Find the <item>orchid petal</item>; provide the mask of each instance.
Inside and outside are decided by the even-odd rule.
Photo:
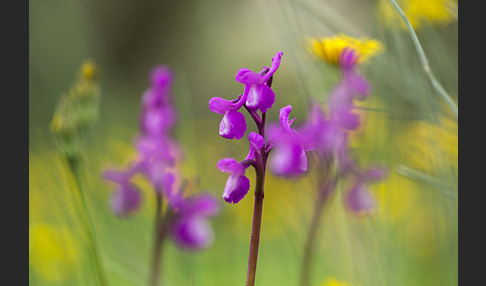
[[[292,107],[293,106],[289,105],[288,106],[281,108],[279,114],[280,123],[282,128],[283,129],[287,131],[291,132],[291,130],[289,122],[289,115],[292,109]]]
[[[173,78],[173,75],[169,67],[165,66],[157,66],[152,70],[150,75],[150,79],[152,86],[158,87],[162,87],[167,89],[169,88]]]
[[[235,110],[235,104],[231,101],[218,97],[214,97],[210,99],[209,104],[209,109],[214,112],[220,114],[224,114],[229,111]]]
[[[260,135],[254,132],[251,132],[248,137],[249,137],[250,145],[250,149],[248,154],[245,160],[254,160],[255,158],[255,152],[260,152],[260,150],[265,144],[265,139]]]
[[[283,54],[284,53],[280,51],[276,53],[272,59],[272,65],[266,75],[265,73],[264,80],[265,82],[275,73],[279,66],[281,61],[281,58]]]
[[[361,184],[357,184],[350,190],[347,196],[346,200],[348,208],[352,211],[358,213],[370,213],[374,209],[375,203],[373,198],[367,189]]]
[[[223,194],[223,198],[226,202],[236,204],[247,194],[250,187],[250,182],[248,178],[242,175],[236,174],[231,174],[227,180]]]
[[[271,108],[275,101],[275,95],[272,89],[267,85],[261,85],[260,88],[260,98],[259,103],[257,108],[263,113],[264,113],[268,112],[266,111]]]
[[[224,116],[220,124],[219,134],[223,137],[229,139],[240,139],[243,137],[246,130],[246,123],[245,118],[243,114],[237,111],[228,111]]]
[[[122,185],[120,189],[113,194],[111,202],[111,206],[115,214],[120,216],[124,216],[129,214],[138,209],[140,205],[141,201],[141,196],[140,191],[133,185],[129,183]]]
[[[203,218],[196,216],[189,216],[179,220],[174,223],[172,235],[173,235],[175,241],[179,247],[195,250],[205,248],[211,244],[214,239],[214,235],[212,230],[208,222]]]
[[[237,73],[235,77],[235,80],[241,83],[246,84],[255,84],[259,85],[264,83],[264,77],[261,75],[250,70],[245,68],[241,68]]]
[[[220,160],[217,164],[217,167],[221,172],[239,174],[244,174],[246,169],[241,163],[232,158],[225,158]]]

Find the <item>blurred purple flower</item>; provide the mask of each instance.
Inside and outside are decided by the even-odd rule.
[[[117,183],[120,187],[112,194],[111,206],[114,213],[119,216],[126,216],[137,210],[140,206],[141,200],[141,194],[139,189],[134,185],[130,181],[132,176],[133,176],[132,172],[127,172],[112,170],[108,170],[104,172],[103,177],[105,179]]]
[[[166,136],[153,137],[149,136],[143,136],[136,141],[137,151],[138,151],[137,172],[144,174],[149,179],[156,191],[163,193],[168,191],[174,179],[171,169],[175,166],[176,161],[182,157],[182,151],[177,143]]]
[[[357,57],[355,51],[352,49],[344,49],[341,55],[341,62],[342,80],[332,91],[328,101],[329,107],[330,118],[338,123],[343,128],[349,130],[356,130],[360,124],[360,120],[357,114],[352,113],[353,105],[353,99],[362,100],[366,99],[370,92],[370,85],[366,79],[357,73],[355,66]]]
[[[171,89],[172,85],[173,75],[169,68],[165,66],[157,66],[150,73],[150,86],[145,92],[142,99],[142,111],[140,117],[140,134],[135,142],[138,157],[123,171],[106,170],[102,178],[118,183],[120,187],[114,194],[112,200],[113,211],[118,215],[126,215],[140,208],[141,199],[140,190],[129,181],[136,174],[143,174],[150,182],[154,190],[167,200],[169,211],[173,216],[166,215],[163,220],[178,246],[191,249],[199,249],[207,246],[212,242],[213,234],[207,219],[216,214],[219,210],[216,199],[208,194],[186,198],[182,196],[182,190],[176,188],[179,174],[175,168],[176,162],[182,158],[182,150],[178,143],[170,137],[170,132],[176,121],[176,111],[173,104]],[[234,114],[226,116],[232,119]],[[222,104],[215,103],[216,108]]]
[[[349,130],[354,130],[358,128],[360,122],[359,117],[355,114],[351,112],[353,107],[352,100],[353,99],[351,89],[350,89],[347,81],[343,80],[332,91],[328,101],[330,118],[340,125],[342,129],[343,128]]]
[[[212,243],[214,236],[212,229],[208,223],[207,219],[215,215],[219,212],[219,207],[216,199],[212,195],[206,194],[195,197],[190,197],[179,202],[178,208],[176,211],[174,220],[171,228],[171,232],[175,242],[181,247],[193,250],[204,248],[208,246]]]
[[[347,196],[347,205],[350,210],[356,213],[361,214],[367,214],[371,213],[375,206],[375,202],[368,189],[362,184],[356,184],[349,192]]]
[[[161,136],[169,131],[174,125],[176,118],[176,111],[172,104],[171,87],[171,83],[173,76],[169,68],[164,66],[161,66],[154,68],[151,74],[151,85],[144,94],[142,100],[142,110],[140,118],[140,125],[142,133],[151,136]]]
[[[384,169],[380,167],[374,167],[367,170],[359,172],[351,190],[347,193],[346,201],[348,208],[352,211],[359,214],[368,214],[372,212],[375,206],[374,200],[366,186],[367,183],[383,179],[387,175]]]
[[[289,120],[289,115],[292,109],[291,105],[281,108],[279,117],[280,121],[280,128],[275,131],[271,132],[271,141],[274,152],[271,158],[270,165],[271,170],[277,175],[282,176],[292,176],[300,174],[307,170],[307,157],[305,151],[313,150],[315,146],[313,143],[313,134],[317,131],[307,126],[299,132],[291,127],[292,124],[295,119]]]
[[[324,113],[318,103],[314,102],[311,106],[309,113],[308,119],[299,130],[300,134],[305,134],[308,138],[307,140],[308,150],[315,150],[320,158],[323,158],[331,156],[336,152],[339,144],[339,139],[344,131],[336,121],[327,119]]]
[[[357,53],[354,49],[350,47],[347,47],[342,50],[339,61],[340,65],[343,70],[349,70],[353,68],[357,65],[359,58],[358,54]]]

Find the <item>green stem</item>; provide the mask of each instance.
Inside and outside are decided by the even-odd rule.
[[[458,108],[454,101],[435,77],[430,67],[428,60],[417,36],[410,22],[404,13],[395,0],[389,0],[400,16],[404,22],[411,36],[413,43],[415,47],[424,70],[430,81],[433,87],[446,102],[457,118],[458,118]]]
[[[311,268],[313,256],[315,249],[314,249],[319,227],[321,215],[323,211],[325,204],[327,201],[333,190],[337,180],[335,179],[325,184],[324,184],[318,195],[318,198],[314,207],[314,210],[310,225],[308,230],[307,237],[301,269],[301,275],[300,286],[308,286],[310,279]]]
[[[264,185],[266,162],[266,155],[267,154],[263,153],[263,166],[259,166],[255,167],[257,180],[256,178],[255,196],[253,217],[250,247],[248,266],[247,275],[246,286],[252,286],[255,284],[256,270],[258,254],[261,226],[263,206],[264,192]]]
[[[246,286],[254,286],[255,282],[258,254],[260,237],[264,194],[264,185],[268,152],[266,151],[265,145],[260,151],[260,155],[256,156],[256,160],[254,166],[256,174],[256,183],[254,197],[255,195],[253,218],[251,235],[249,257],[247,275]],[[264,138],[265,134],[265,129],[266,113],[262,113],[261,123],[255,120],[260,135]],[[271,81],[269,85],[271,87]]]
[[[108,285],[105,275],[104,270],[99,252],[99,247],[97,243],[96,237],[96,233],[90,210],[88,206],[86,194],[83,187],[82,182],[80,163],[79,159],[71,157],[72,158],[67,158],[68,164],[74,177],[78,191],[82,204],[85,221],[86,232],[91,246],[93,262],[94,262],[97,275],[100,285]]]
[[[165,239],[166,235],[166,229],[167,229],[165,221],[168,221],[168,216],[162,219],[162,196],[156,191],[156,210],[155,214],[154,237],[153,253],[152,262],[152,267],[151,278],[150,282],[152,286],[158,285],[159,277],[160,279],[163,243]]]

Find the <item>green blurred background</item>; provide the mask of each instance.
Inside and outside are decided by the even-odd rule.
[[[372,189],[378,206],[373,215],[364,217],[349,214],[340,202],[344,184],[325,210],[312,275],[312,285],[457,285],[457,122],[439,96],[435,93],[423,71],[408,33],[388,1],[340,0],[325,1],[303,0],[227,1],[169,1],[86,0],[82,1],[29,1],[29,122],[30,284],[35,285],[95,285],[93,268],[86,255],[88,247],[79,225],[73,179],[57,150],[48,128],[60,93],[69,89],[83,60],[90,57],[101,66],[100,84],[102,91],[99,121],[88,140],[85,153],[85,177],[103,260],[110,285],[146,285],[150,258],[154,202],[150,188],[144,188],[144,201],[140,211],[128,219],[119,219],[112,214],[108,203],[112,187],[101,180],[101,173],[106,167],[122,166],[134,157],[132,142],[137,131],[141,95],[148,86],[148,73],[156,64],[170,65],[175,74],[174,93],[179,119],[174,136],[185,149],[184,174],[195,185],[190,191],[207,190],[220,198],[227,176],[216,168],[217,161],[224,157],[245,158],[248,143],[225,140],[218,135],[220,116],[209,111],[208,102],[211,97],[236,98],[243,86],[234,80],[236,71],[243,67],[256,71],[269,64],[276,51],[284,51],[282,63],[274,79],[275,103],[267,118],[276,122],[280,107],[292,104],[297,126],[305,121],[309,99],[324,101],[339,75],[335,68],[315,60],[306,48],[308,38],[330,36],[341,33],[356,37],[368,37],[381,40],[385,51],[360,68],[373,85],[373,94],[360,110],[365,119],[363,129],[352,135],[352,147],[363,167],[373,162],[383,162],[389,169],[389,178]],[[315,194],[316,173],[299,180],[290,180],[268,176],[267,181],[256,285],[297,285],[303,245]],[[249,195],[237,205],[228,205],[221,199],[222,213],[212,221],[216,240],[210,248],[196,253],[181,251],[168,242],[163,271],[163,285],[243,285],[246,276],[253,197]],[[458,82],[457,2],[440,0],[418,1],[398,1],[412,21],[435,75],[456,102]],[[254,173],[248,172],[253,183]]]

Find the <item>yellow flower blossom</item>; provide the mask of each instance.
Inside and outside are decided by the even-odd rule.
[[[457,137],[458,127],[457,122],[452,119],[443,116],[438,123],[432,123],[428,121],[419,121],[409,124],[405,131],[396,136],[397,144],[404,146],[399,151],[406,161],[404,163],[409,166],[426,172],[433,173],[444,167],[457,168],[458,158],[458,135]]]
[[[323,286],[350,286],[350,285],[344,282],[338,280],[332,277],[328,278],[320,285]]]
[[[70,274],[79,258],[80,254],[77,242],[66,227],[41,223],[36,223],[29,226],[29,264],[39,276],[49,281],[62,281]]]
[[[401,7],[414,29],[420,29],[425,24],[432,24],[430,25],[438,24],[440,25],[449,23],[457,19],[456,13],[458,4],[456,0],[429,0],[425,1],[421,0],[396,0],[397,4]],[[406,27],[397,12],[388,0],[381,0],[378,5],[378,9],[382,19],[387,24],[393,24],[406,29]]]
[[[100,72],[100,69],[98,65],[93,61],[89,59],[87,59],[83,61],[83,62],[80,69],[80,78],[84,80],[89,81],[97,80],[99,76]]]
[[[331,64],[335,65],[339,64],[340,54],[346,48],[351,48],[356,51],[358,58],[358,63],[362,63],[379,53],[383,50],[383,46],[381,42],[377,40],[365,38],[358,39],[342,34],[331,37],[326,37],[319,39],[314,38],[310,39],[310,43],[309,47],[310,51],[321,59]]]
[[[98,82],[99,72],[99,66],[90,60],[84,60],[79,69],[77,80],[72,85],[70,89],[62,94],[59,100],[52,120],[50,124],[50,130],[54,133],[68,136],[72,138],[75,133],[95,122],[98,117],[98,110],[100,94],[101,90]],[[75,149],[71,147],[65,149]],[[65,142],[65,145],[70,145]]]

